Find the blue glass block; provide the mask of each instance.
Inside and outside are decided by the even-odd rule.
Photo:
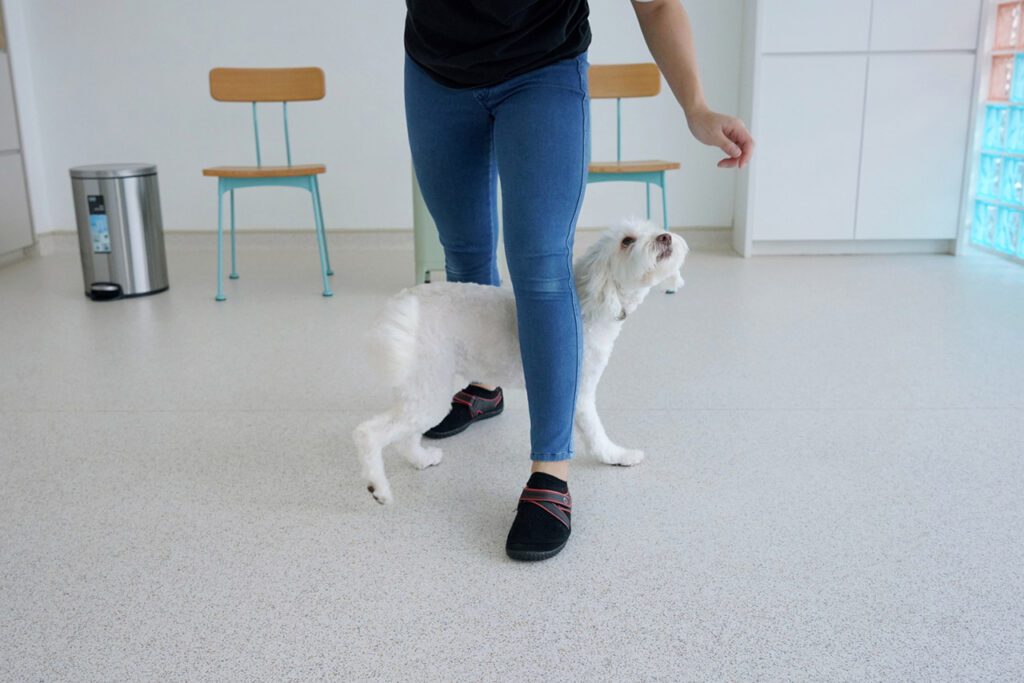
[[[1020,107],[1014,107],[1009,109],[1006,115],[1006,129],[1004,135],[1004,149],[1016,153],[1024,153],[1024,108]]]
[[[1020,103],[1024,102],[1024,54],[1020,54],[1016,56],[1014,63],[1014,69],[1011,86],[1010,95],[1010,100],[1016,103]]]
[[[1009,126],[1010,112],[1008,107],[1004,105],[996,105],[988,104],[986,112],[984,138],[984,148],[1001,151],[1006,146]],[[1020,123],[1024,124],[1024,117]]]
[[[1004,202],[1017,205],[1024,205],[1024,164],[1020,158],[1003,158],[999,187],[997,188],[999,199]]]
[[[993,199],[998,199],[1000,195],[1000,185],[1002,177],[1004,159],[1000,156],[989,154],[982,154],[979,166],[977,193],[978,198]]]
[[[1002,207],[999,210],[998,225],[992,246],[1005,253],[1014,254],[1018,245],[1021,228],[1022,212],[1014,209]]]
[[[978,200],[975,204],[975,211],[971,230],[972,242],[979,245],[988,246],[992,244],[995,230],[998,220],[998,207]]]

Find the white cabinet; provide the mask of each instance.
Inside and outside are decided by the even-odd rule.
[[[867,94],[856,233],[857,239],[956,239],[967,148],[975,62],[973,55],[956,53],[872,54]]]
[[[8,55],[5,50],[6,42],[0,36],[0,256],[25,248],[33,243],[33,235],[14,98],[14,92]],[[3,31],[3,23],[0,17],[0,31]]]
[[[20,147],[13,94],[13,90],[7,54],[0,52],[0,152],[19,149]]]
[[[0,153],[0,255],[31,245],[33,240],[22,161],[20,153]]]
[[[764,60],[762,88],[773,95],[764,102],[757,134],[760,141],[757,151],[758,163],[772,171],[761,176],[757,188],[757,198],[759,235],[764,239],[792,240],[799,239],[853,239],[857,198],[858,160],[861,137],[864,88],[867,57],[860,55],[816,55],[812,57],[773,56]]]
[[[739,116],[747,121],[758,144],[753,163],[738,174],[733,246],[745,256],[761,253],[856,253],[902,251],[954,251],[961,223],[961,207],[982,0],[746,0]]]
[[[764,7],[764,53],[813,52],[837,52],[866,50],[868,46],[872,0],[762,0]]]
[[[979,25],[982,5],[974,0],[875,0],[872,12],[871,39],[871,50],[883,51],[936,50],[975,50],[977,46]]]

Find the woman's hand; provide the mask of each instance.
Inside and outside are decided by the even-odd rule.
[[[715,113],[707,107],[699,77],[692,28],[687,14],[679,0],[654,0],[632,3],[642,32],[650,51],[686,116],[691,133],[702,143],[722,149],[729,156],[717,163],[719,168],[742,168],[749,162],[755,143],[742,121],[733,117]]]
[[[729,156],[716,164],[720,168],[742,168],[750,161],[755,145],[753,138],[740,119],[702,108],[690,114],[687,118],[690,130],[696,139],[707,145],[718,147]]]

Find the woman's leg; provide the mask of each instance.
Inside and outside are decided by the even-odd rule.
[[[518,324],[531,423],[531,455],[535,471],[545,471],[563,480],[567,474],[567,462],[573,455],[573,420],[582,356],[582,325],[572,269],[572,255],[575,225],[585,192],[589,151],[589,109],[586,56],[582,55],[528,73],[489,89],[487,101],[495,116],[494,137],[502,188],[505,249],[517,305]]]
[[[440,239],[445,252],[446,276],[449,281],[500,285],[496,255],[498,232],[496,209],[496,171],[493,140],[493,119],[472,90],[458,90],[439,85],[406,55],[405,72],[405,107],[412,160],[425,202],[437,225]]]

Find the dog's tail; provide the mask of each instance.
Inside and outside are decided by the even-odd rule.
[[[406,380],[415,361],[416,342],[419,323],[419,304],[418,297],[404,289],[389,300],[377,321],[371,328],[367,336],[370,358],[382,380],[392,387],[398,386]]]

